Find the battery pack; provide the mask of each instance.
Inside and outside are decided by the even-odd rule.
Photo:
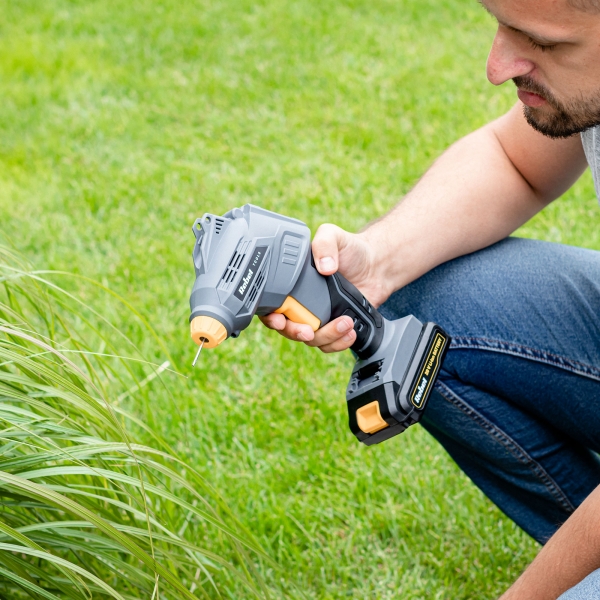
[[[393,331],[387,331],[379,351],[368,360],[357,362],[346,393],[350,429],[361,442],[367,445],[377,444],[403,432],[407,428],[420,420],[425,409],[450,343],[450,337],[440,326],[433,323],[421,324],[414,316],[395,321]]]

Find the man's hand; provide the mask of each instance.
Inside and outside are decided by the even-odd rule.
[[[370,302],[376,307],[386,300],[394,288],[384,286],[382,279],[376,272],[375,250],[364,234],[352,234],[332,224],[324,224],[318,229],[312,244],[312,248],[317,268],[322,275],[330,275],[338,271],[357,287]],[[339,317],[315,332],[307,325],[294,323],[281,314],[274,313],[260,318],[266,326],[279,332],[290,340],[305,342],[309,346],[318,347],[325,353],[345,350],[353,344],[356,338],[352,320],[348,317]]]

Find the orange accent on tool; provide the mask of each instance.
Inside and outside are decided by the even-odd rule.
[[[191,322],[190,327],[192,340],[199,346],[204,338],[204,348],[214,348],[224,341],[227,337],[226,327],[217,320],[208,316],[196,316]]]
[[[276,313],[283,314],[290,320],[296,323],[307,324],[315,331],[320,328],[320,320],[306,308],[291,296],[288,296],[280,308],[274,311]]]
[[[358,427],[365,433],[372,434],[389,426],[389,424],[385,421],[381,415],[378,401],[374,401],[357,409],[356,414]]]

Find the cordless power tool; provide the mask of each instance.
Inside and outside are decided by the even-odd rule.
[[[323,277],[315,267],[311,247],[310,229],[301,221],[248,204],[219,216],[207,213],[195,221],[193,228],[196,239],[193,255],[196,277],[190,299],[191,338],[202,348],[214,348],[229,337],[237,337],[250,323],[255,314],[281,313],[294,322],[308,324],[314,331],[343,314],[353,319],[356,340],[351,349],[357,358],[346,392],[350,429],[359,440],[367,445],[379,443],[402,432],[421,418],[450,342],[449,336],[435,323],[423,324],[412,315],[393,321],[386,320],[353,285],[338,273]]]

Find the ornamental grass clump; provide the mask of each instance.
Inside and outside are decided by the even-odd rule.
[[[0,248],[0,598],[73,599],[104,598],[127,599],[169,599],[270,596],[257,568],[268,560],[257,543],[228,510],[221,498],[193,468],[184,464],[162,440],[122,408],[122,401],[157,375],[157,368],[145,360],[124,334],[92,310],[81,298],[60,288],[57,281],[66,274],[35,271],[11,250]],[[136,437],[153,440],[152,447],[139,443]]]

